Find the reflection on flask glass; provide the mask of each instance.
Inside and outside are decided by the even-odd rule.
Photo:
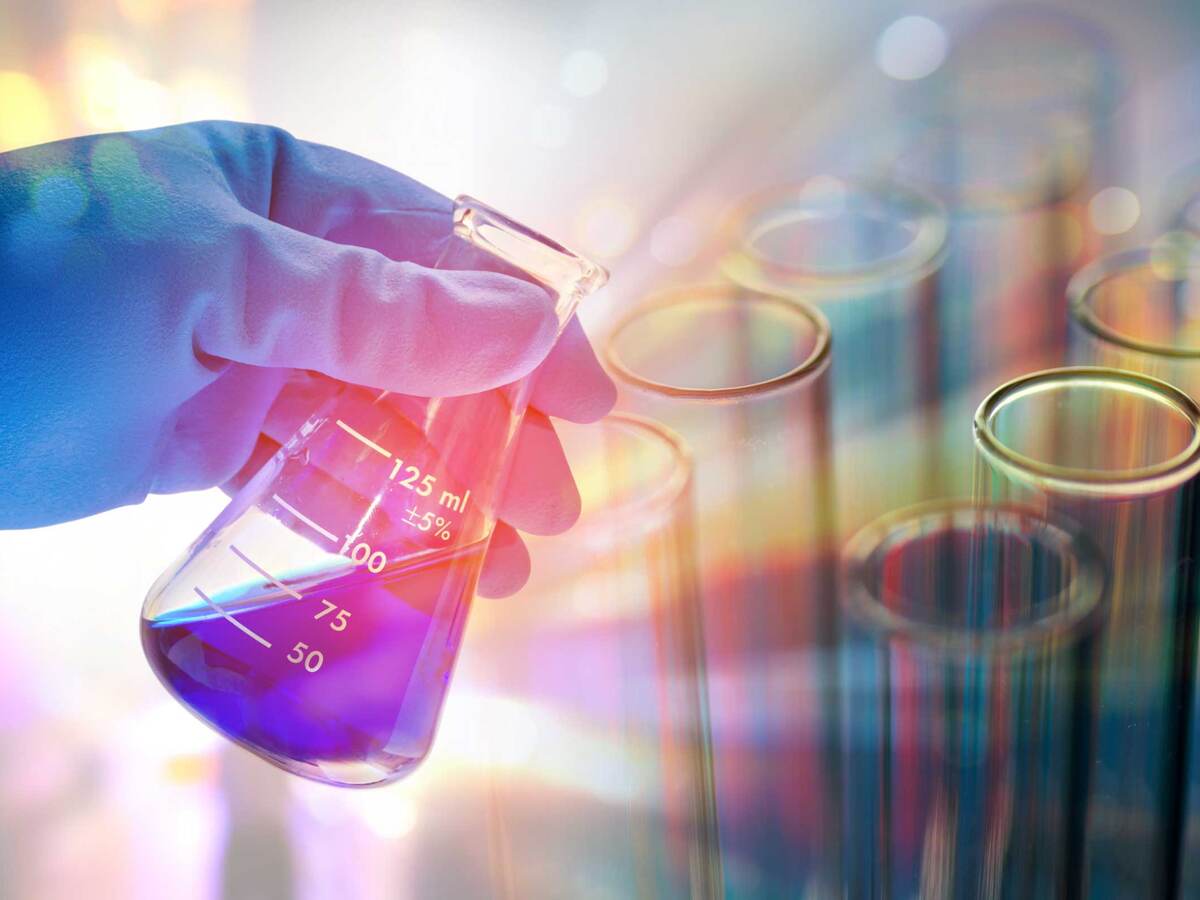
[[[240,492],[175,566],[152,587],[143,611],[142,638],[148,659],[169,692],[224,735],[290,772],[336,784],[371,784],[402,777],[428,753],[495,517],[495,507],[533,381],[527,378],[502,388],[470,396],[424,400],[347,386],[313,417]],[[488,268],[524,274],[553,292],[560,329],[568,321],[580,299],[605,282],[603,270],[468,197],[456,202],[453,236],[439,262],[440,268]]]

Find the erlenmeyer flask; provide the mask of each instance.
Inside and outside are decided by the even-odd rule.
[[[494,507],[507,474],[512,447],[530,395],[531,377],[496,390],[462,397],[421,400],[348,385],[298,430],[149,592],[142,616],[142,645],[158,677],[176,698],[223,735],[288,771],[329,784],[362,785],[397,779],[412,770],[429,751],[468,609],[495,520]],[[554,293],[560,331],[582,298],[606,281],[604,270],[473,199],[460,197],[455,205],[453,233],[437,267],[516,269]]]

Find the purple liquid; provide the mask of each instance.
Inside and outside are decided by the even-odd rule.
[[[478,543],[450,553],[437,553],[404,562],[373,575],[360,566],[335,578],[288,584],[304,596],[298,600],[269,584],[235,588],[209,599],[272,646],[268,648],[197,598],[197,604],[141,623],[142,644],[158,677],[177,698],[225,736],[296,773],[323,780],[365,784],[396,778],[416,765],[428,753],[486,545]]]

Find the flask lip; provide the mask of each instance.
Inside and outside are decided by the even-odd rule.
[[[491,206],[468,195],[459,195],[454,202],[452,231],[455,236],[519,269],[564,296],[574,296],[574,302],[604,286],[608,279],[608,272],[602,267],[553,239],[513,219]]]

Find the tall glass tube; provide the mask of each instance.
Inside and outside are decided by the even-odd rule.
[[[1103,365],[1150,374],[1179,387],[1200,401],[1200,267],[1195,258],[1194,243],[1178,235],[1168,235],[1151,247],[1122,252],[1101,259],[1084,268],[1071,280],[1068,292],[1071,334],[1070,353],[1073,362],[1090,365]]]
[[[406,896],[526,898],[578,896],[716,898],[721,884],[703,679],[704,665],[693,551],[691,456],[680,437],[656,422],[615,414],[592,426],[556,425],[583,500],[580,518],[568,533],[552,537],[527,536],[532,563],[530,582],[511,602],[481,604],[474,612],[467,648],[448,703],[439,750],[404,788],[420,823],[390,855],[406,883]]]
[[[494,758],[492,799],[509,886],[500,896],[522,897],[575,895],[581,876],[605,895],[716,899],[722,890],[706,690],[703,633],[695,568],[691,454],[681,438],[662,425],[635,416],[613,415],[597,426],[561,428],[564,447],[580,485],[584,511],[567,536],[529,540],[534,573],[512,608],[481,611],[475,670],[488,691],[526,708],[535,728],[525,759]]]
[[[1117,89],[1117,72],[1107,37],[1089,21],[1047,7],[1012,5],[997,7],[955,29],[947,61],[933,75],[905,87],[899,97],[907,128],[891,166],[898,176],[924,186],[946,204],[951,216],[951,238],[942,291],[943,377],[946,389],[953,392],[985,375],[1005,377],[1019,361],[1035,353],[1052,365],[1059,362],[1065,338],[1060,302],[1069,275],[1099,251],[1100,239],[1087,214],[1087,203],[1097,189],[1113,183],[1112,109]]]
[[[802,184],[750,198],[733,224],[733,248],[722,261],[722,273],[744,288],[800,299],[817,307],[827,318],[840,351],[833,361],[832,387],[837,429],[855,428],[916,409],[936,384],[927,368],[930,354],[919,352],[937,338],[931,330],[937,291],[936,279],[946,241],[946,216],[936,201],[899,183],[820,175]]]
[[[892,181],[851,179],[817,176],[802,185],[751,198],[733,225],[732,249],[721,262],[725,275],[741,286],[810,303],[826,316],[839,349],[832,363],[831,387],[834,452],[839,461],[837,493],[841,528],[853,529],[888,509],[945,494],[955,479],[953,466],[940,453],[939,355],[938,314],[940,270],[947,236],[945,212],[931,197]],[[961,491],[969,484],[969,447],[963,447],[957,472]],[[902,466],[917,474],[915,479],[896,479],[895,469]]]
[[[695,450],[697,541],[725,890],[730,897],[785,896],[807,887],[822,896],[837,883],[838,757],[835,744],[834,589],[828,549],[833,545],[827,383],[830,348],[829,327],[820,313],[805,304],[727,285],[682,287],[651,298],[617,325],[606,346],[606,358],[622,389],[619,406],[660,420],[679,432]]]
[[[1083,897],[1081,874],[1094,699],[1094,635],[1103,614],[1104,574],[1096,553],[1071,524],[1050,522],[1030,507],[952,501],[927,504],[886,515],[859,532],[843,551],[843,601],[847,609],[846,745],[847,749],[847,897]]]
[[[981,497],[1029,504],[1051,516],[1076,521],[1097,547],[1111,572],[1111,612],[1102,635],[1095,778],[1088,827],[1089,882],[1096,890],[1116,896],[1177,896],[1185,801],[1189,719],[1195,661],[1196,630],[1197,476],[1200,471],[1200,406],[1177,388],[1148,376],[1116,369],[1079,367],[1049,370],[1024,376],[997,388],[978,409],[974,424],[979,457],[977,492]]]
[[[1150,247],[1111,255],[1084,268],[1073,278],[1068,289],[1070,316],[1070,351],[1072,360],[1082,364],[1102,364],[1154,375],[1186,391],[1194,399],[1200,400],[1200,276],[1195,257],[1195,237],[1181,231],[1165,234]],[[1185,830],[1181,884],[1184,897],[1200,893],[1200,777],[1200,694],[1193,686],[1200,670],[1193,680],[1187,823]]]

